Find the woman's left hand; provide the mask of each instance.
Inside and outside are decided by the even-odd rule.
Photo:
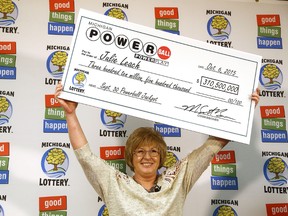
[[[252,99],[255,103],[255,107],[256,107],[260,100],[260,89],[258,88],[257,87],[256,91],[253,92],[251,96],[251,101]]]

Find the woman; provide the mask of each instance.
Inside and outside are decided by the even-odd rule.
[[[195,150],[186,157],[158,176],[158,169],[163,166],[166,155],[166,144],[161,135],[152,128],[143,127],[135,130],[129,137],[126,142],[125,155],[126,163],[134,173],[133,178],[115,169],[97,156],[91,151],[87,140],[81,127],[76,114],[77,103],[57,98],[59,97],[63,86],[59,83],[56,88],[55,96],[58,101],[65,110],[70,140],[76,156],[84,171],[90,183],[105,203],[111,216],[133,216],[137,215],[162,216],[169,216],[182,215],[186,196],[202,173],[206,170],[215,154],[223,148],[229,141],[224,139],[213,137],[209,137],[202,146]],[[251,99],[255,101],[256,105],[259,101],[259,88],[252,94]]]

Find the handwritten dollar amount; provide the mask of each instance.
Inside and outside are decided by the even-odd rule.
[[[202,76],[200,82],[200,86],[208,88],[213,89],[220,91],[225,92],[232,94],[238,95],[239,89],[239,85],[234,84],[223,81],[218,80],[207,77]]]

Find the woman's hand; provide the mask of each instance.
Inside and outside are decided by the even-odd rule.
[[[251,100],[255,102],[255,107],[256,107],[260,100],[260,94],[259,96],[260,90],[258,87],[252,94],[250,98],[251,98]],[[229,140],[223,139],[224,138],[215,137],[211,136],[210,139],[214,139],[218,141],[219,141],[219,142],[223,147],[229,143]]]
[[[60,104],[63,108],[65,112],[68,129],[69,138],[71,143],[73,147],[73,149],[77,149],[83,147],[88,142],[82,129],[75,111],[77,107],[78,103],[76,102],[71,101],[59,98],[63,88],[62,84],[61,83],[56,86],[55,93],[55,98]]]
[[[59,98],[58,96],[61,94],[63,87],[61,83],[57,84],[55,91],[55,98],[60,104],[63,108],[66,113],[66,114],[70,114],[74,113],[77,107],[78,103],[71,101]]]
[[[253,92],[251,96],[251,101],[252,99],[255,103],[255,107],[256,107],[260,100],[260,89],[258,88],[257,87],[256,91]]]

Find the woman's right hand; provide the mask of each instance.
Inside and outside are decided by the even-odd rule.
[[[65,112],[68,129],[69,138],[71,143],[73,147],[73,149],[77,149],[82,147],[88,143],[88,142],[82,129],[80,123],[76,114],[76,110],[78,103],[60,98],[58,97],[60,96],[63,89],[62,83],[58,83],[56,87],[54,97],[55,95],[55,98],[60,104],[63,108]]]
[[[56,85],[55,94],[54,93],[55,98],[60,104],[63,108],[66,113],[66,114],[70,114],[74,113],[78,105],[78,103],[76,102],[71,101],[59,98],[60,95],[62,91],[63,87],[61,83],[60,83]]]

